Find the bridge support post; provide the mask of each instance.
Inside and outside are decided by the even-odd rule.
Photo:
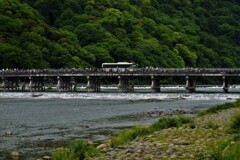
[[[195,85],[194,81],[192,77],[186,76],[186,86],[185,87],[188,93],[192,93],[196,91]]]
[[[73,83],[71,83],[72,85],[71,91],[76,92],[77,90],[77,85],[76,81],[73,81]]]
[[[29,87],[30,91],[45,91],[44,82],[44,77],[34,77],[30,76],[29,79],[30,80],[29,83]]]
[[[151,76],[152,83],[151,84],[151,92],[156,93],[160,92],[161,88],[160,90],[160,80],[159,82],[160,78],[161,77]]]
[[[33,83],[33,79],[30,75],[29,80],[29,90],[32,91],[34,90],[32,90],[33,88],[32,89]]]
[[[222,78],[223,82],[223,86],[222,87],[225,93],[229,93],[228,92],[229,87],[227,78],[224,76]]]
[[[87,84],[86,89],[88,92],[100,92],[100,84],[99,77],[93,76],[87,76],[87,80],[88,80]]]
[[[24,81],[23,80],[22,85],[20,89],[22,90],[20,91],[26,91],[26,87],[25,78]]]
[[[57,84],[57,88],[59,92],[64,91],[72,91],[72,85],[70,79],[70,77],[62,77],[58,76],[57,78],[58,82]]]
[[[6,87],[5,85],[6,81],[4,77],[2,77],[2,82],[1,86],[3,89],[4,92],[6,90],[5,86]]]
[[[3,76],[2,81],[3,81],[2,84],[3,91],[18,91],[19,89],[19,79],[14,77],[5,78],[7,77],[4,78]]]
[[[118,87],[118,91],[121,92],[125,92],[125,93],[130,91],[135,89],[133,88],[135,87],[130,88],[129,85],[127,77],[122,76],[118,76],[119,82]]]

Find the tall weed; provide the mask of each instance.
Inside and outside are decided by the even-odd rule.
[[[80,140],[76,142],[75,142],[70,145],[68,149],[60,149],[55,152],[54,152],[52,156],[53,160],[83,160],[87,158],[98,156],[100,155],[100,154],[94,146],[87,144],[84,141]]]
[[[240,113],[237,113],[237,114],[233,116],[230,122],[230,123],[228,131],[230,133],[240,133]]]
[[[185,117],[179,116],[181,117],[164,117],[160,119],[156,122],[151,125],[152,130],[155,131],[164,129],[172,127],[178,127],[184,124],[188,123],[193,122],[191,118]]]

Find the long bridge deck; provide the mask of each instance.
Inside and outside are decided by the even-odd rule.
[[[94,68],[86,68],[84,69],[43,69],[39,70],[35,69],[27,70],[0,70],[0,73],[1,77],[18,77],[39,76],[53,77],[56,76],[63,76],[67,77],[69,76],[73,77],[90,76],[95,76],[102,77],[109,76],[107,77],[116,76],[213,76],[217,77],[218,76],[224,76],[228,77],[229,76],[236,77],[240,76],[240,68],[164,68],[160,69],[158,68],[125,68],[127,69],[119,68],[120,69],[114,68],[110,69]]]
[[[77,82],[72,82],[72,77],[87,77],[87,84],[86,91],[93,92],[99,92],[101,83],[99,79],[106,77],[118,77],[119,81],[118,88],[120,92],[125,92],[132,91],[134,87],[133,85],[129,85],[128,80],[129,78],[134,77],[138,78],[145,77],[151,77],[152,82],[151,84],[151,88],[153,92],[160,92],[160,81],[161,77],[186,77],[186,84],[185,88],[190,92],[194,92],[196,87],[195,86],[196,77],[222,77],[223,90],[227,93],[229,88],[228,79],[231,77],[240,77],[240,68],[84,68],[76,69],[32,69],[24,70],[12,69],[0,70],[0,75],[2,78],[2,83],[1,87],[3,91],[29,90],[30,91],[44,91],[46,87],[45,85],[46,79],[53,78],[57,79],[57,87],[59,91],[70,91],[75,90]],[[24,81],[22,82],[23,77]],[[25,84],[28,83],[28,86]]]

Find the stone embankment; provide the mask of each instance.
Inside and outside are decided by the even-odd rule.
[[[105,155],[103,158],[96,158],[96,160],[115,160],[119,159],[130,160],[140,160],[175,159],[196,159],[195,157],[200,153],[206,153],[225,141],[229,140],[232,137],[226,133],[227,125],[228,127],[229,120],[235,113],[240,112],[240,108],[233,108],[224,110],[216,114],[208,115],[203,116],[194,118],[194,124],[190,124],[182,126],[178,128],[170,128],[155,132],[152,134],[144,137],[138,138],[126,144],[113,148],[111,148],[108,141],[97,148]]]

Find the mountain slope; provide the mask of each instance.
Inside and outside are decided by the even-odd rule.
[[[49,67],[53,68],[70,67],[78,67],[95,66],[100,67],[102,62],[109,62],[128,61],[137,63],[141,67],[149,66],[158,67],[240,67],[240,49],[239,45],[240,41],[240,9],[239,2],[233,0],[229,1],[223,0],[175,0],[171,1],[163,0],[36,0],[22,0],[21,2],[17,0],[0,0],[1,4],[0,20],[4,22],[0,27],[1,36],[0,39],[0,57],[3,61],[0,63],[0,67],[41,68]]]

